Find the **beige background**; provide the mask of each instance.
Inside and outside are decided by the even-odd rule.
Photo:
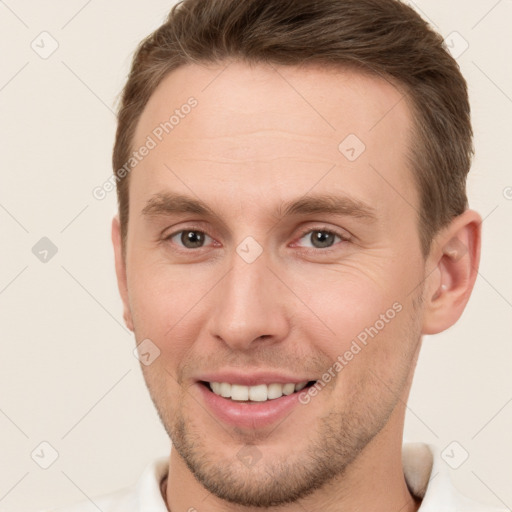
[[[167,452],[170,445],[153,409],[132,350],[135,342],[123,324],[115,280],[109,228],[116,207],[114,192],[101,202],[93,198],[92,189],[109,178],[115,119],[112,111],[127,72],[131,54],[139,40],[160,24],[173,2],[168,1],[74,0],[47,1],[9,0],[0,2],[0,141],[0,234],[2,242],[0,273],[0,510],[23,512],[63,505],[131,484],[153,457]],[[512,313],[512,272],[510,264],[512,220],[512,176],[509,163],[512,139],[511,0],[418,0],[413,5],[443,34],[458,53],[470,45],[457,59],[470,85],[477,154],[470,180],[470,204],[485,217],[483,259],[474,295],[461,321],[446,333],[425,340],[412,392],[406,424],[406,439],[436,443],[442,450],[454,440],[470,454],[467,461],[451,474],[455,483],[470,497],[512,508]],[[48,237],[59,251],[44,264],[31,251],[42,237]],[[59,453],[56,462],[44,471],[31,457],[33,450],[47,458],[51,450],[38,447],[45,440]],[[58,49],[44,60],[39,54],[50,51],[57,41]]]

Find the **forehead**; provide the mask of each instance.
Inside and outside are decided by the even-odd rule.
[[[396,200],[400,194],[411,204],[419,204],[407,158],[411,132],[411,115],[403,93],[387,80],[347,69],[258,65],[233,62],[207,66],[190,65],[179,68],[166,77],[151,96],[138,123],[133,144],[135,150],[151,140],[154,146],[131,173],[130,202],[141,210],[147,197],[163,188],[179,189],[215,201],[222,192],[249,200],[268,196],[269,188],[283,200],[313,188],[343,192],[377,205]],[[409,216],[414,213],[409,207],[405,212]]]

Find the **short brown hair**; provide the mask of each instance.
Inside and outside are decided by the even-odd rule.
[[[129,161],[136,126],[148,100],[163,78],[180,66],[193,63],[219,63],[230,60],[281,65],[323,64],[354,67],[389,79],[403,88],[414,118],[413,141],[409,156],[414,177],[420,194],[419,233],[424,255],[428,254],[433,236],[444,226],[467,208],[466,181],[473,152],[470,112],[466,83],[456,62],[445,48],[442,37],[436,32],[410,7],[396,0],[185,0],[173,7],[165,23],[141,42],[134,56],[130,73],[122,94],[118,117],[118,124],[113,154],[113,167],[115,173]],[[125,246],[129,210],[128,195],[129,174],[116,181],[122,238]]]

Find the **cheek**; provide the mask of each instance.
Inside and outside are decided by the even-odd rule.
[[[309,276],[295,281],[294,291],[303,303],[299,309],[309,311],[309,321],[302,324],[316,327],[323,324],[323,328],[333,336],[341,340],[350,339],[358,334],[364,328],[374,324],[378,320],[379,316],[391,308],[396,299],[397,295],[391,288],[383,292],[382,287],[386,288],[382,283],[358,271],[349,271],[345,269],[339,272],[317,272]],[[317,321],[310,321],[316,317]]]
[[[132,310],[138,321],[139,325],[145,324],[165,329],[169,329],[191,307],[193,298],[197,291],[197,280],[191,281],[186,269],[156,261],[152,261],[151,254],[140,253],[131,260],[131,265],[127,270],[128,286]]]
[[[153,262],[147,257],[140,261],[134,258],[132,267],[128,270],[128,285],[131,309],[137,342],[147,337],[157,344],[163,355],[168,356],[170,360],[180,361],[189,349],[193,340],[197,338],[201,328],[201,322],[194,320],[200,310],[204,309],[212,281],[211,270],[201,270],[198,265],[172,266],[167,263]]]
[[[403,356],[404,348],[410,341],[409,317],[413,314],[410,293],[417,278],[411,275],[406,275],[407,269],[400,270],[400,265],[393,264],[385,267],[368,263],[358,267],[317,271],[296,281],[297,286],[294,290],[306,306],[297,303],[298,310],[302,311],[299,322],[301,330],[305,331],[305,338],[309,340],[333,362],[341,358],[344,365],[353,360],[364,361],[363,366],[371,359],[378,360],[380,364],[389,364],[392,368]]]

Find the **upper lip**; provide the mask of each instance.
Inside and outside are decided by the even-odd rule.
[[[227,370],[222,372],[204,374],[196,378],[197,381],[226,383],[250,386],[254,386],[262,384],[267,384],[278,383],[282,384],[291,383],[297,384],[297,383],[313,381],[314,379],[306,377],[304,378],[298,378],[295,376],[288,376],[280,373],[265,371],[267,372],[246,372],[242,373],[239,371]]]

